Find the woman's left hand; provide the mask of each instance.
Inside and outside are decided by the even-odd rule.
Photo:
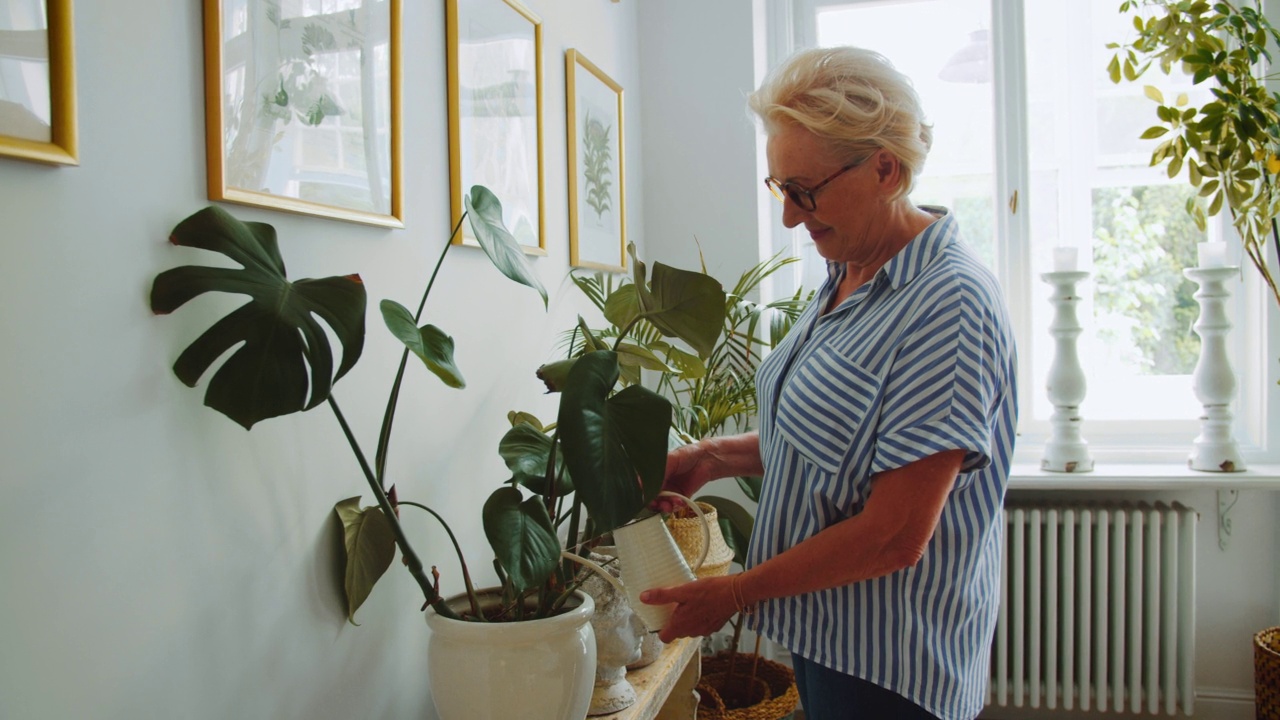
[[[713,577],[693,581],[682,585],[665,588],[654,588],[641,593],[640,598],[645,604],[658,605],[676,603],[676,607],[666,625],[659,633],[659,638],[664,642],[670,642],[681,637],[706,636],[721,629],[738,610],[732,592],[732,582],[730,577]]]

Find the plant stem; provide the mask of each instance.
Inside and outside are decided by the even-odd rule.
[[[449,525],[439,514],[426,505],[410,501],[399,501],[398,505],[405,505],[415,507],[430,513],[443,527],[452,543],[459,561],[466,591],[472,607],[472,611],[480,621],[486,620],[479,606],[478,596],[474,589],[467,565],[459,544]]]
[[[403,377],[410,351],[406,348],[403,352],[384,415],[379,437],[375,459],[377,481],[381,487],[385,476],[385,467],[391,431]],[[467,216],[465,212],[453,229],[448,240],[437,261],[414,317],[415,325],[419,322],[428,297],[441,266]]]
[[[334,397],[331,393],[327,401],[337,419],[386,518],[391,527],[410,573],[418,583],[423,592],[427,602],[431,604],[441,616],[458,619],[457,615],[444,603],[424,569],[421,561],[413,550],[393,508],[386,494],[371,469]]]

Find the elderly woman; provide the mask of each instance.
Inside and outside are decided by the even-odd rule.
[[[956,218],[944,208],[914,206],[907,196],[930,148],[931,134],[910,81],[874,52],[847,47],[801,51],[776,70],[749,101],[767,131],[768,188],[783,202],[786,227],[804,225],[828,266],[827,282],[781,346],[766,359],[758,372],[759,432],[703,440],[670,453],[665,487],[689,496],[714,478],[762,473],[761,499],[744,573],[647,592],[647,603],[678,603],[662,639],[714,633],[736,612],[747,613],[753,628],[791,651],[806,718],[974,718],[983,707],[996,613],[1002,527],[998,517],[1005,493],[1016,426],[1015,349],[1006,306],[996,280],[964,241]]]

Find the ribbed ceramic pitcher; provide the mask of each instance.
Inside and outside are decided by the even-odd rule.
[[[704,512],[691,500],[676,493],[664,491],[660,494],[679,498],[687,504],[703,522],[705,531],[702,550],[696,565],[691,570],[659,514],[631,522],[612,531],[622,577],[621,582],[595,564],[576,556],[570,558],[590,567],[624,593],[636,614],[640,616],[649,631],[656,632],[664,628],[674,609],[674,604],[652,605],[643,603],[638,596],[645,590],[679,585],[696,579],[695,573],[706,559],[710,544],[710,531]]]

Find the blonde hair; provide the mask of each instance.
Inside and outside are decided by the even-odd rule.
[[[897,199],[908,194],[923,166],[932,142],[932,127],[925,122],[919,98],[909,78],[895,69],[887,58],[870,50],[846,46],[833,48],[815,48],[796,53],[775,69],[748,99],[749,108],[763,121],[766,132],[773,134],[789,124],[801,126],[828,142],[846,163],[882,147],[900,160],[902,180],[893,197]]]

